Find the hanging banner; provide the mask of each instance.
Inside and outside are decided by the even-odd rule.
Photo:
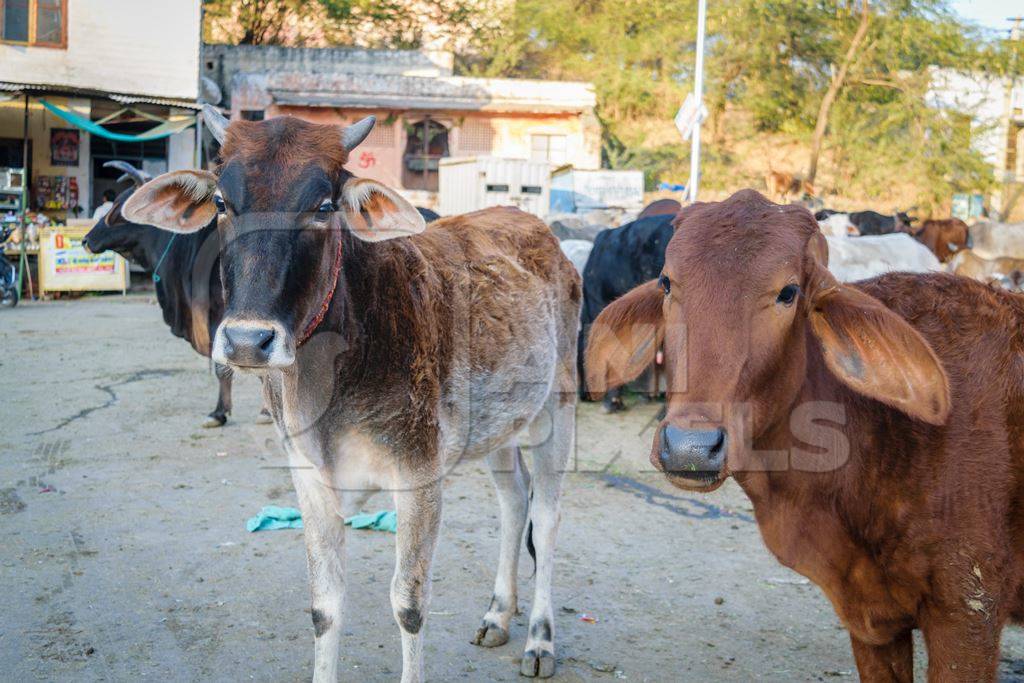
[[[91,254],[82,247],[82,239],[91,226],[60,226],[46,229],[40,235],[39,272],[40,292],[55,291],[126,291],[128,284],[128,269],[126,260],[111,251],[100,254]]]

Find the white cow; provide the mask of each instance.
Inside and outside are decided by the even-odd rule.
[[[836,278],[845,283],[870,278],[892,271],[919,272],[944,271],[943,267],[934,254],[926,247],[907,234],[901,233],[886,234],[888,235],[858,237],[854,238],[826,236],[829,249],[829,269]]]
[[[568,239],[559,241],[561,249],[565,255],[571,262],[581,277],[586,264],[594,245],[590,241],[579,239]]]
[[[825,220],[818,221],[819,227],[822,233],[827,236],[840,237],[855,236],[860,234],[858,229],[850,220],[849,214],[843,213],[829,215]]]
[[[970,227],[969,232],[972,243],[972,248],[976,256],[986,259],[994,259],[1004,257],[1020,259],[1024,258],[1024,223],[1011,224],[992,222],[981,222]]]

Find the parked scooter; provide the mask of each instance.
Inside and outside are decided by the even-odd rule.
[[[2,246],[8,239],[13,231],[13,226],[0,226],[0,306],[7,308],[12,308],[17,305],[20,294],[18,290],[17,271],[16,266],[3,255]]]

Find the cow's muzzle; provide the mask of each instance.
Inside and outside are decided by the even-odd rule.
[[[727,435],[725,429],[682,429],[666,423],[660,430],[654,452],[651,459],[655,467],[666,474],[672,483],[683,488],[709,490],[718,486],[724,479],[727,444]]]
[[[212,353],[213,361],[239,368],[261,369],[266,368],[280,368],[290,366],[294,361],[294,343],[290,335],[277,323],[266,321],[235,321],[225,320],[217,330]]]

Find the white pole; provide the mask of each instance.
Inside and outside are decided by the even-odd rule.
[[[696,201],[699,187],[700,165],[700,138],[701,130],[700,113],[703,108],[703,69],[706,11],[706,0],[698,0],[698,18],[696,52],[694,95],[696,103],[697,119],[692,135],[692,143],[690,177],[687,192],[689,201]]]

